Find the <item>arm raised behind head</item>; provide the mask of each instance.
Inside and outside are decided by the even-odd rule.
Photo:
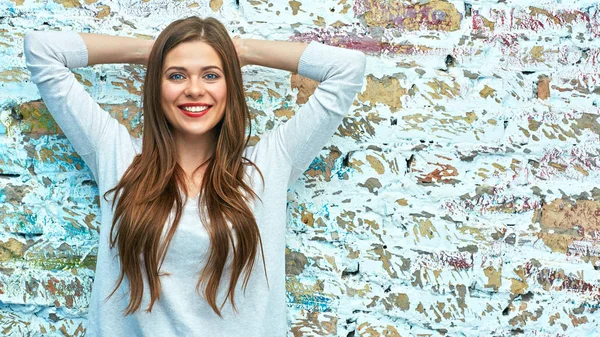
[[[79,33],[85,44],[88,52],[88,65],[116,63],[142,64],[147,65],[148,58],[154,42],[154,40],[147,40],[135,38],[112,36],[99,34]]]
[[[259,142],[257,149],[281,148],[292,168],[288,183],[290,185],[302,174],[335,132],[352,107],[356,94],[363,86],[366,64],[366,55],[360,51],[321,44],[313,41],[309,44],[290,42],[233,39],[242,65],[251,64],[290,71],[320,83],[308,101],[296,112],[292,118],[271,132]],[[272,143],[276,146],[264,145]]]
[[[242,67],[249,64],[290,71],[295,73],[298,72],[298,63],[301,56],[308,44],[299,42],[276,41],[268,40],[242,39],[233,39]]]
[[[24,40],[24,51],[27,67],[31,73],[31,81],[37,85],[40,95],[53,117],[78,153],[90,168],[96,179],[98,179],[98,163],[104,162],[106,152],[116,148],[133,148],[132,140],[126,128],[121,126],[118,121],[110,116],[108,112],[102,109],[76,79],[71,69],[102,63],[145,63],[153,42],[149,40],[145,40],[88,34],[81,34],[70,31],[38,31],[27,33]]]

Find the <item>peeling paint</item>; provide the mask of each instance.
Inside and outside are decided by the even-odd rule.
[[[324,43],[363,51],[368,57],[365,85],[327,147],[322,148],[300,179],[288,191],[288,228],[286,243],[286,291],[290,336],[487,336],[510,335],[557,337],[598,335],[600,250],[597,220],[600,209],[600,107],[600,49],[593,44],[600,35],[598,6],[573,3],[550,4],[537,0],[527,2],[326,0],[317,2],[256,0],[237,2],[214,0],[200,2],[178,1],[168,4],[146,0],[123,6],[91,0],[54,1],[47,4],[16,0],[6,3],[8,27],[0,28],[0,49],[4,55],[0,78],[0,218],[3,232],[0,241],[0,299],[3,318],[0,329],[7,336],[21,336],[23,331],[37,335],[83,336],[86,328],[86,311],[95,269],[99,226],[98,191],[89,171],[43,105],[24,65],[22,45],[24,33],[32,28],[49,30],[68,29],[152,39],[167,22],[186,16],[212,12],[231,32],[242,37]],[[252,120],[249,145],[255,145],[263,135],[288,121],[316,90],[318,83],[299,75],[248,66],[243,69],[245,94]],[[75,78],[134,138],[142,135],[141,93],[146,67],[139,65],[112,65],[75,69]],[[25,12],[33,19],[27,26],[15,19]]]
[[[372,26],[384,26],[392,25],[410,31],[418,30],[424,28],[432,30],[437,30],[456,31],[460,26],[461,16],[452,3],[441,1],[431,1],[423,2],[414,5],[410,4],[400,4],[393,2],[382,2],[371,0],[359,0],[355,2],[355,12],[360,15],[364,15],[367,25]]]

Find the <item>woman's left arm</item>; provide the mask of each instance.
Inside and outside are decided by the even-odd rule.
[[[296,73],[298,72],[298,63],[301,56],[308,44],[299,42],[276,41],[268,40],[242,39],[233,39],[240,62],[242,67],[249,64],[284,70]]]
[[[233,39],[242,65],[253,64],[296,72],[302,76],[307,77],[320,83],[310,98],[293,117],[268,136],[285,154],[292,168],[289,178],[288,185],[292,184],[304,172],[330,139],[348,113],[356,95],[363,85],[366,62],[366,56],[359,51],[325,45],[313,41],[309,44],[277,41],[245,40],[237,41]]]

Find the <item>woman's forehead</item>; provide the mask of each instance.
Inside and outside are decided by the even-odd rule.
[[[184,68],[189,71],[196,70],[204,70],[210,67],[216,67],[220,69],[223,69],[222,61],[215,49],[205,42],[199,41],[193,41],[191,42],[185,42],[178,45],[169,51],[164,58],[163,67],[166,70],[171,67],[179,67]]]

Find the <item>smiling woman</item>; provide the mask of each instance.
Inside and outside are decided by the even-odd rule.
[[[87,336],[287,336],[285,284],[285,230],[287,190],[308,166],[341,123],[363,82],[365,58],[362,53],[326,45],[230,38],[224,26],[216,20],[192,17],[171,23],[154,41],[68,32],[38,32],[26,34],[25,45],[27,65],[49,110],[95,177],[100,192],[101,226],[96,272],[89,308]],[[240,67],[251,64],[296,72],[321,83],[307,103],[286,123],[264,135],[254,147],[248,145],[250,135],[245,132],[251,122],[245,98]],[[97,105],[68,69],[100,63],[139,63],[148,65],[143,90],[144,133],[141,139],[132,138],[124,127]]]
[[[225,112],[227,85],[222,63],[218,53],[207,43],[200,41],[193,41],[180,44],[167,53],[162,66],[165,70],[161,82],[162,98],[160,103],[171,128],[178,152],[182,158],[196,158],[196,160],[205,161],[211,155],[212,147],[217,138],[217,131],[215,127],[221,120]],[[182,164],[184,171],[189,171],[198,166],[196,162]],[[191,146],[193,144],[202,146]]]
[[[248,139],[244,142],[246,124],[250,119],[243,92],[240,66],[234,45],[224,26],[214,19],[189,18],[172,23],[157,38],[148,57],[148,67],[144,85],[144,133],[141,153],[136,155],[118,183],[104,194],[114,193],[119,198],[112,201],[115,208],[111,230],[111,246],[118,246],[121,265],[121,273],[113,294],[126,276],[130,283],[131,292],[126,314],[132,314],[140,308],[144,286],[138,255],[143,253],[146,272],[151,295],[149,311],[160,296],[161,284],[159,261],[163,260],[183,215],[183,206],[189,196],[194,200],[199,192],[202,197],[197,199],[198,209],[206,212],[202,222],[211,243],[209,252],[196,287],[203,288],[204,298],[215,313],[222,317],[221,308],[228,298],[235,311],[234,293],[241,274],[245,271],[244,287],[254,263],[258,248],[262,249],[260,233],[255,219],[242,191],[251,197],[256,197],[254,190],[244,180],[245,166],[252,165],[261,176],[261,170],[245,157],[244,152]],[[216,296],[231,248],[233,252],[233,264],[225,298],[219,301]],[[202,104],[208,107],[202,115],[190,111],[189,104]],[[170,228],[165,227],[173,210],[174,215]],[[94,41],[83,35],[84,43],[93,45]],[[130,245],[141,240],[140,248]],[[230,247],[234,239],[239,245]]]

